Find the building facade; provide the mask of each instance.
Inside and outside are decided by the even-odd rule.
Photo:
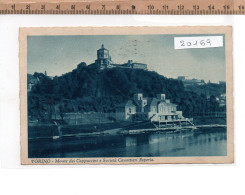
[[[103,43],[101,47],[98,51],[97,49],[97,59],[95,60],[95,64],[101,68],[99,69],[110,68],[112,63],[110,53],[109,55],[109,50],[108,50],[105,48],[104,47]]]
[[[177,109],[177,105],[170,102],[170,100],[166,99],[166,95],[164,94],[159,94],[154,98],[152,98],[144,97],[142,93],[138,93],[134,95],[132,100],[128,100],[125,104],[118,105],[116,108],[116,117],[118,120],[135,121],[144,121],[149,120],[153,122],[169,122],[180,121],[184,119],[185,119],[182,115],[182,111],[178,111]]]
[[[187,79],[186,76],[178,76],[178,78],[177,79],[183,82],[184,86],[197,85],[204,85],[205,83],[205,81],[204,80],[194,79],[196,78],[191,79]]]
[[[128,60],[128,62],[123,64],[117,64],[113,62],[110,55],[109,50],[105,48],[103,44],[99,50],[97,50],[97,60],[96,58],[95,63],[99,68],[100,69],[113,68],[117,67],[122,68],[142,69],[147,69],[147,64],[139,63],[131,61],[133,60]]]

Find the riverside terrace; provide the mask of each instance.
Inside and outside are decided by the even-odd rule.
[[[166,99],[166,95],[164,94],[157,94],[156,98],[152,98],[144,97],[142,93],[137,93],[136,95],[135,93],[132,100],[128,100],[126,103],[118,105],[116,109],[116,119],[118,120],[133,121],[150,121],[155,124],[156,122],[160,127],[164,122],[167,126],[167,123],[176,123],[180,125],[181,125],[182,122],[193,124],[190,119],[183,117],[182,112],[177,110],[177,105],[172,103],[171,103],[169,99]]]

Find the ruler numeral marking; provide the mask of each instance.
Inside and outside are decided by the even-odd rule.
[[[153,10],[154,9],[154,5],[151,5],[151,4],[147,6],[149,10]]]
[[[165,10],[168,10],[168,5],[164,5],[161,7]]]
[[[245,5],[244,7],[244,5],[239,5],[238,8],[240,10],[244,10]]]
[[[238,8],[240,10],[236,13],[243,14],[244,14],[245,6],[243,5],[239,5]]]
[[[210,10],[214,10],[215,9],[214,5],[209,5],[208,8]]]
[[[229,5],[225,5],[222,7],[226,10],[229,10],[230,8],[230,6]]]
[[[199,10],[199,5],[193,5],[193,9],[195,10]]]
[[[89,3],[87,6],[86,4],[86,9],[89,10],[90,10],[90,6],[91,7]]]
[[[41,10],[45,10],[45,4],[42,4],[41,6]]]
[[[27,4],[26,6],[26,10],[30,10],[30,4]]]
[[[184,10],[184,5],[181,4],[177,6],[178,10]]]

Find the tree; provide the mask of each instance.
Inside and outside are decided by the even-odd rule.
[[[142,92],[145,97],[156,97],[156,94],[165,93],[167,98],[171,100],[171,102],[176,103],[185,116],[189,116],[200,115],[201,113],[218,111],[219,107],[214,94],[208,101],[205,93],[200,93],[195,90],[186,89],[181,81],[174,79],[169,79],[152,71],[137,69],[130,69],[116,68],[99,70],[93,65],[86,66],[80,63],[81,67],[52,80],[41,73],[35,73],[33,76],[41,78],[39,83],[35,85],[28,98],[28,113],[32,116],[41,117],[44,112],[47,112],[49,120],[56,111],[54,110],[55,105],[63,105],[58,109],[60,117],[63,118],[65,112],[75,112],[73,111],[86,112],[92,111],[101,112],[111,112],[115,110],[115,106],[132,98],[134,93]],[[209,88],[215,91],[216,87],[224,89],[217,84],[214,85],[208,84]]]

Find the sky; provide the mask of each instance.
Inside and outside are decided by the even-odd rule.
[[[28,36],[27,41],[27,72],[31,74],[35,72],[43,72],[47,71],[48,76],[59,76],[65,73],[70,72],[77,67],[80,62],[86,62],[88,65],[94,62],[97,56],[97,51],[102,45],[110,51],[111,58],[114,63],[124,63],[130,60],[147,64],[149,69],[169,78],[176,78],[179,76],[186,76],[191,79],[193,78],[202,79],[206,81],[217,82],[226,80],[225,75],[225,43],[224,47],[195,49],[184,49],[178,50],[174,49],[174,37],[199,36],[203,35],[82,35],[70,36]],[[207,34],[202,36],[208,36]]]

